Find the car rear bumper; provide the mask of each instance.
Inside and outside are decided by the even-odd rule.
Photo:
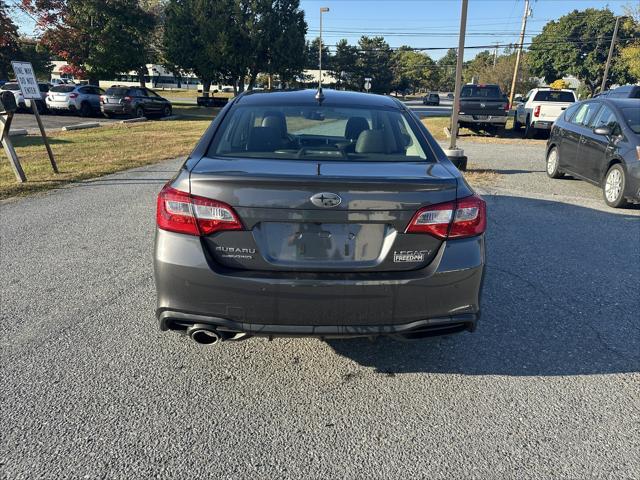
[[[461,114],[459,117],[459,122],[461,123],[481,125],[491,125],[502,126],[506,124],[507,119],[506,115],[502,116],[484,115],[474,115]]]
[[[46,104],[49,109],[54,110],[67,110],[74,111],[79,108],[74,101],[53,101],[47,100]]]
[[[420,270],[399,272],[355,273],[315,273],[259,272],[226,269],[213,263],[205,254],[200,238],[157,230],[154,267],[157,292],[157,315],[161,329],[182,330],[195,323],[211,324],[229,331],[272,336],[363,336],[397,334],[439,330],[443,333],[474,328],[480,312],[480,296],[485,262],[484,236],[445,242],[430,265]]]
[[[101,104],[101,112],[109,114],[130,114],[131,110],[130,105],[126,104],[125,105],[119,104]]]
[[[532,122],[531,126],[536,129],[545,130],[549,130],[552,128],[554,121],[542,120],[538,120]]]

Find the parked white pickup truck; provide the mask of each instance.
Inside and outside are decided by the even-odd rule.
[[[529,138],[533,137],[537,130],[550,130],[554,122],[562,113],[567,108],[577,100],[575,94],[572,90],[564,89],[539,88],[530,90],[517,106],[514,121],[514,130],[519,130],[525,126],[524,138]]]

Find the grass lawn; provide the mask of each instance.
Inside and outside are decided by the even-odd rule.
[[[68,132],[58,132],[50,134],[50,143],[60,171],[59,175],[53,174],[42,139],[38,136],[16,137],[13,141],[28,181],[22,184],[17,183],[3,151],[0,163],[0,199],[53,188],[69,182],[91,178],[176,157],[187,155],[210,123],[211,117],[201,119],[148,122],[128,124],[117,124],[93,129]]]

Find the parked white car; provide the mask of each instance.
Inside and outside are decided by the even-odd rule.
[[[565,89],[537,88],[528,92],[526,96],[521,99],[521,103],[517,104],[514,121],[514,130],[519,130],[524,126],[524,138],[529,138],[533,137],[537,130],[545,130],[549,131],[557,118],[573,103],[578,101],[573,90]]]
[[[46,100],[47,106],[51,112],[61,112],[65,111],[80,114],[80,116],[86,117],[100,112],[100,96],[105,93],[101,88],[91,85],[56,85],[51,88]]]

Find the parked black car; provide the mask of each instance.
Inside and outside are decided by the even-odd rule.
[[[139,118],[149,116],[169,116],[172,112],[172,105],[170,101],[160,96],[148,88],[120,86],[112,86],[100,98],[100,107],[103,114],[108,117],[116,115],[126,115]]]
[[[571,105],[555,122],[548,141],[546,159],[548,175],[552,178],[561,178],[565,173],[577,177],[602,187],[606,203],[613,207],[622,207],[629,201],[640,202],[640,100],[600,97]]]
[[[606,91],[596,96],[598,97],[617,98],[631,98],[640,99],[640,85],[624,85],[611,90]]]
[[[430,93],[429,93],[423,97],[423,104],[426,105],[433,105],[438,106],[440,103],[440,98],[438,93],[434,93],[432,92]]]

